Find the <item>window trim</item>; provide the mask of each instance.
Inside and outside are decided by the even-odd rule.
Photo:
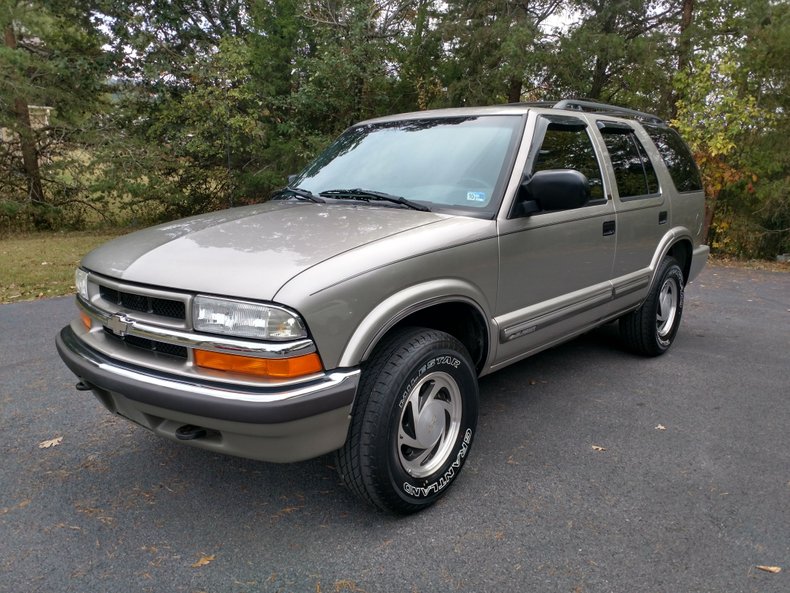
[[[520,183],[516,190],[516,195],[510,206],[507,219],[521,218],[516,212],[518,205],[518,188],[525,181],[529,170],[531,175],[541,147],[551,124],[555,124],[559,126],[565,126],[570,129],[582,130],[586,133],[596,163],[598,167],[603,193],[603,198],[592,199],[585,205],[568,211],[574,212],[583,210],[589,207],[605,205],[610,202],[611,197],[609,193],[605,191],[605,168],[594,136],[591,132],[589,122],[575,115],[570,115],[547,113],[537,113],[535,126],[532,132],[529,149],[523,170],[520,174]],[[558,211],[543,210],[530,215],[530,218],[547,214],[554,214]]]
[[[663,196],[661,181],[656,171],[656,166],[637,134],[637,129],[625,122],[598,119],[596,124],[611,164],[612,181],[617,191],[617,195],[620,202],[630,202],[657,198]],[[617,169],[612,158],[612,154],[606,142],[607,133],[612,136],[619,135],[627,136],[631,144],[640,158],[646,191],[650,189],[647,172],[645,165],[645,159],[650,163],[659,191],[627,196],[621,196],[617,175]]]
[[[678,195],[692,194],[705,191],[704,183],[701,172],[697,163],[689,146],[677,130],[667,125],[662,125],[651,123],[647,123],[642,126],[646,135],[654,146],[667,173],[667,175]],[[679,189],[672,173],[672,169],[668,164],[653,135],[658,131],[665,132],[675,136],[680,142],[685,149],[686,155],[677,155],[689,160],[696,174],[696,179],[699,183],[699,187],[695,189],[687,189],[683,190]],[[673,152],[678,153],[674,149]]]

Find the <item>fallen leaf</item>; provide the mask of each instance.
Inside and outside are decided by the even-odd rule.
[[[606,448],[601,446],[596,445],[592,445],[592,449],[597,452],[602,452],[606,451]]]
[[[57,437],[52,439],[43,441],[39,443],[38,447],[42,449],[50,448],[56,446],[60,445],[64,437]]]
[[[299,506],[293,505],[295,506],[289,506],[282,509],[273,515],[273,517],[278,518],[282,517],[289,514],[300,510],[304,506]]]
[[[364,590],[359,587],[356,582],[345,579],[335,581],[334,586],[334,593],[340,593],[343,591],[349,591],[353,593],[364,593]]]
[[[667,429],[666,428],[664,425],[660,424],[659,424],[654,428],[657,430],[663,431]]]
[[[205,566],[212,562],[215,558],[215,555],[208,555],[202,554],[200,558],[190,566],[193,568],[197,568]]]
[[[0,516],[4,515],[14,510],[18,510],[23,509],[31,503],[31,499],[26,499],[11,507],[8,507],[0,509]]]
[[[781,567],[775,566],[757,565],[756,568],[760,570],[774,574],[777,574],[781,572]]]

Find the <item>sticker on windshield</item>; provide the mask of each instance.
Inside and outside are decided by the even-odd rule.
[[[478,191],[471,191],[467,193],[467,198],[466,196],[467,201],[480,202],[486,202],[486,193]]]

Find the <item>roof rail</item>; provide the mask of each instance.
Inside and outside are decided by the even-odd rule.
[[[519,106],[535,107],[548,108],[553,108],[556,102],[557,101],[553,101],[546,100],[542,101],[535,101],[521,102],[523,101],[507,103],[506,105]]]
[[[650,123],[662,125],[666,123],[664,120],[653,114],[590,100],[568,99],[564,99],[554,104],[553,108],[560,109],[609,113],[639,119]]]

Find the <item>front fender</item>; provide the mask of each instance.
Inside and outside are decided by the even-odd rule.
[[[473,284],[457,279],[437,279],[408,287],[389,297],[376,306],[359,324],[348,342],[340,360],[340,367],[353,367],[367,359],[377,344],[391,328],[410,315],[433,305],[452,302],[461,302],[474,307],[486,322],[489,344],[497,343],[492,338],[492,332],[488,307],[482,303],[488,303],[485,295]]]

